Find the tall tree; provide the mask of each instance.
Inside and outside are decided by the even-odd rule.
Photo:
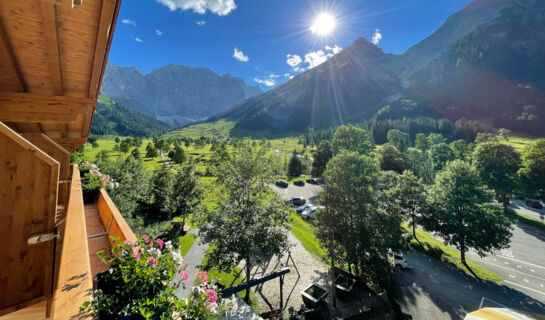
[[[545,198],[545,139],[538,139],[532,142],[523,150],[522,157],[522,166],[520,170],[520,174],[524,185],[528,193],[529,194],[543,198]]]
[[[187,157],[184,151],[180,146],[176,145],[174,148],[171,159],[175,162],[175,163],[180,164],[186,161]]]
[[[406,168],[405,160],[403,155],[396,147],[389,143],[387,143],[378,148],[378,152],[380,163],[380,169],[386,171],[390,170],[394,171],[398,173],[402,173]]]
[[[478,144],[473,154],[474,164],[481,179],[487,186],[495,191],[496,200],[503,204],[505,211],[509,203],[508,199],[508,195],[512,193],[517,186],[517,173],[521,163],[521,159],[519,153],[511,146],[501,143],[494,143],[493,142]]]
[[[468,160],[468,156],[470,155],[470,149],[469,145],[466,141],[462,139],[458,139],[450,143],[449,145],[453,152],[454,158],[454,159],[465,160],[463,161]]]
[[[510,240],[512,223],[507,215],[504,215],[501,206],[491,203],[491,194],[483,187],[476,171],[472,166],[460,160],[456,160],[448,163],[444,169],[437,174],[435,181],[430,191],[430,206],[431,214],[427,215],[428,221],[427,228],[433,230],[442,237],[447,244],[455,246],[460,252],[463,265],[475,276],[475,274],[468,265],[466,259],[466,253],[469,249],[473,249],[481,256],[488,252],[508,247]]]
[[[223,270],[228,270],[244,261],[247,281],[251,279],[251,270],[253,265],[261,263],[264,257],[268,259],[274,255],[281,256],[288,250],[288,241],[287,237],[288,227],[288,211],[284,204],[277,195],[271,192],[267,185],[272,178],[271,160],[266,157],[266,149],[260,148],[256,150],[246,143],[243,143],[233,151],[231,160],[221,163],[217,171],[218,182],[221,186],[223,195],[219,201],[217,212],[211,212],[204,216],[203,226],[200,231],[205,241],[211,244],[213,249],[208,258],[208,264]],[[250,297],[248,288],[245,295],[246,302]]]
[[[390,250],[398,250],[402,233],[400,228],[401,216],[398,212],[391,212],[383,210],[377,205],[378,201],[376,192],[379,172],[377,161],[371,157],[353,152],[342,151],[331,159],[324,174],[327,181],[319,195],[320,201],[325,207],[323,213],[318,214],[317,235],[320,241],[328,250],[328,254],[335,252],[334,256],[336,263],[346,266],[356,274],[363,275],[377,283],[383,283],[390,267],[386,253]]]
[[[335,154],[343,150],[356,152],[361,154],[365,154],[373,149],[373,144],[369,135],[366,131],[360,128],[355,127],[351,125],[343,125],[338,127],[333,137],[332,142],[333,149]]]
[[[418,241],[416,234],[416,227],[418,223],[418,217],[426,208],[426,193],[423,181],[415,176],[412,171],[406,170],[398,176],[397,185],[393,188],[394,200],[399,206],[402,211],[406,216],[410,227],[411,227],[414,239]]]
[[[139,148],[135,148],[131,151],[131,155],[134,159],[139,160],[141,159],[141,154]]]
[[[161,166],[154,171],[151,181],[151,192],[153,213],[156,220],[171,220],[175,207],[173,193],[174,180],[171,171],[164,166]]]
[[[296,150],[294,150],[288,164],[288,171],[287,173],[290,178],[298,177],[302,174],[303,170],[303,163],[301,159],[298,155]]]
[[[204,192],[199,182],[198,176],[196,174],[194,165],[191,163],[183,166],[177,173],[174,179],[173,190],[174,208],[175,206],[174,215],[183,217],[183,224],[185,225],[186,217],[190,214],[198,215],[202,209],[202,203],[204,196]]]
[[[452,150],[447,143],[439,143],[431,146],[430,151],[430,155],[432,160],[433,168],[436,172],[441,170],[447,163],[449,161],[454,160],[454,154]]]
[[[312,168],[311,175],[315,177],[321,177],[326,168],[328,161],[332,158],[333,154],[333,150],[332,145],[330,141],[325,140],[320,142],[314,155],[314,160],[312,164]]]
[[[402,152],[406,151],[409,145],[409,138],[408,134],[397,129],[392,129],[387,132],[387,139],[389,143],[393,145],[396,149]]]

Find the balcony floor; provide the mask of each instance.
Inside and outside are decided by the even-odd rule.
[[[96,274],[107,270],[108,266],[101,262],[97,254],[98,251],[103,250],[109,254],[110,246],[108,242],[107,235],[102,235],[96,237],[88,238],[88,244],[90,259],[92,277],[94,278]],[[88,237],[93,235],[100,234],[105,232],[104,226],[102,225],[97,207],[95,203],[90,204],[85,204],[84,207],[86,223],[87,233]]]

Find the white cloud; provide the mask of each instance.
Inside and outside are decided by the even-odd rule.
[[[207,10],[211,11],[213,13],[221,16],[229,14],[233,10],[237,7],[234,0],[156,0],[157,2],[166,6],[172,11],[174,11],[178,9],[183,10],[193,10],[193,12],[200,14],[205,14]]]
[[[247,62],[250,60],[248,56],[246,55],[244,55],[243,51],[238,50],[237,46],[236,48],[235,46],[233,56],[236,60],[238,60],[242,62]]]
[[[376,45],[380,42],[382,38],[382,34],[381,34],[379,29],[375,29],[375,32],[372,37],[372,41],[371,42]]]
[[[162,36],[163,33],[158,29],[156,29],[155,32],[158,36]]]
[[[260,78],[255,77],[254,80],[257,83],[259,83],[269,87],[276,85],[277,81],[276,79],[279,78],[279,75],[275,74],[269,74],[268,76],[260,79]]]
[[[136,41],[140,43],[141,43],[144,41],[138,37],[136,37],[135,40]]]
[[[123,24],[127,24],[131,25],[136,26],[136,23],[133,21],[129,19],[123,19],[122,22]]]
[[[202,26],[206,24],[206,21],[202,20],[198,21],[195,23],[199,26]]]
[[[294,78],[294,76],[290,73],[286,73],[285,72],[284,77],[290,79]]]
[[[337,45],[336,45],[332,47],[328,46],[325,47],[325,51],[323,50],[319,50],[311,52],[309,52],[303,57],[305,57],[304,62],[308,64],[308,69],[311,69],[324,62],[331,57],[338,53],[343,49]]]
[[[301,64],[303,61],[299,55],[297,55],[287,54],[287,58],[286,63],[292,67],[294,68]]]

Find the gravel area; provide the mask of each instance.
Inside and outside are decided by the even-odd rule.
[[[292,246],[290,260],[286,255],[279,261],[277,257],[273,257],[264,267],[260,267],[254,268],[252,278],[254,279],[270,273],[274,271],[278,271],[287,266],[292,271],[284,276],[283,299],[285,308],[293,306],[297,311],[303,302],[300,293],[306,287],[314,282],[322,284],[327,284],[328,274],[328,270],[325,264],[319,259],[315,257],[305,249],[296,237],[290,233],[288,238]],[[280,308],[280,280],[277,278],[255,287],[261,313]]]

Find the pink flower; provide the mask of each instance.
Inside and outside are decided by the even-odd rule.
[[[153,248],[153,243],[154,242],[150,241],[150,249]]]
[[[197,273],[196,277],[200,279],[201,281],[206,283],[208,279],[208,277],[206,273],[206,271],[197,271]]]
[[[179,275],[181,279],[183,279],[186,283],[188,280],[188,275],[186,271],[182,270]]]
[[[138,252],[133,252],[133,256],[135,259],[139,261],[140,260],[140,256]]]
[[[184,269],[187,270],[188,268],[188,262],[186,262],[185,265]]]
[[[215,303],[217,301],[217,297],[214,291],[215,290],[207,290],[207,293],[210,299],[211,304],[212,303]]]
[[[156,239],[156,241],[158,244],[161,250],[162,250],[164,243],[161,239]]]
[[[155,268],[157,264],[157,260],[155,258],[151,257],[148,259],[148,262],[150,262],[154,268]]]
[[[150,238],[146,235],[142,235],[142,237],[145,241],[146,243],[150,242]]]

